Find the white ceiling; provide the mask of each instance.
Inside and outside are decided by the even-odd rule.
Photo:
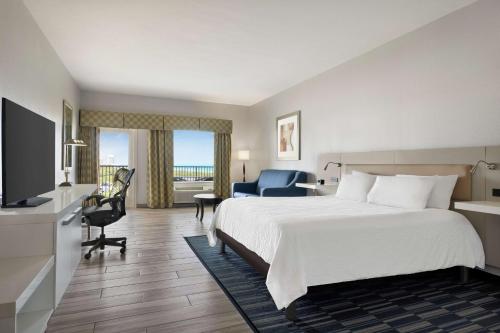
[[[132,0],[23,0],[70,72],[82,89],[152,96],[187,99],[245,105],[251,105],[355,57],[471,3],[476,0]]]

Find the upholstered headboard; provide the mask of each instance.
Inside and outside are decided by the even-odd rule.
[[[354,170],[381,175],[385,175],[408,174],[425,176],[440,175],[458,175],[458,179],[452,196],[452,200],[456,200],[467,201],[472,199],[472,177],[470,171],[472,167],[471,165],[458,164],[343,164],[343,174],[350,174]]]

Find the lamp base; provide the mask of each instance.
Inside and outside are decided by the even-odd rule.
[[[60,182],[59,187],[70,187],[73,185],[69,182],[65,182],[67,181],[61,183]]]
[[[243,182],[246,182],[245,172],[246,173],[245,167],[245,163],[243,161]]]

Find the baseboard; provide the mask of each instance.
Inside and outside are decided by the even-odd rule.
[[[195,204],[193,203],[174,203],[173,206],[173,208],[178,208],[191,207],[195,207]],[[136,204],[136,208],[148,208],[147,204]]]
[[[174,203],[173,206],[173,208],[178,208],[191,207],[195,207],[195,204],[193,203]]]

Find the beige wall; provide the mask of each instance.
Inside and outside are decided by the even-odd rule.
[[[251,107],[250,111],[255,123],[255,135],[249,144],[259,167],[291,168],[315,172],[319,153],[333,152],[497,145],[500,141],[500,1],[491,0],[480,1],[393,41],[373,51],[300,84]],[[276,161],[275,117],[297,110],[302,110],[302,161]]]
[[[94,92],[82,92],[81,99],[81,105],[82,109],[100,110],[120,112],[138,112],[168,114],[189,116],[208,117],[233,120],[232,148],[233,152],[233,159],[231,169],[231,177],[233,181],[241,181],[241,162],[234,160],[237,150],[247,148],[248,138],[252,136],[252,132],[248,125],[249,121],[248,116],[247,107],[233,105],[201,102],[140,96],[117,94]],[[137,190],[137,203],[142,204],[146,203],[146,174],[147,152],[147,131],[143,130],[139,130],[136,152],[137,160],[136,180]]]
[[[62,111],[63,99],[67,100],[74,108],[74,129],[77,124],[79,104],[79,89],[24,5],[22,1],[12,0],[1,0],[0,5],[0,97],[5,97],[23,106],[48,118],[56,123],[56,181],[60,182],[63,178],[63,173],[60,169],[61,163],[61,140]]]

